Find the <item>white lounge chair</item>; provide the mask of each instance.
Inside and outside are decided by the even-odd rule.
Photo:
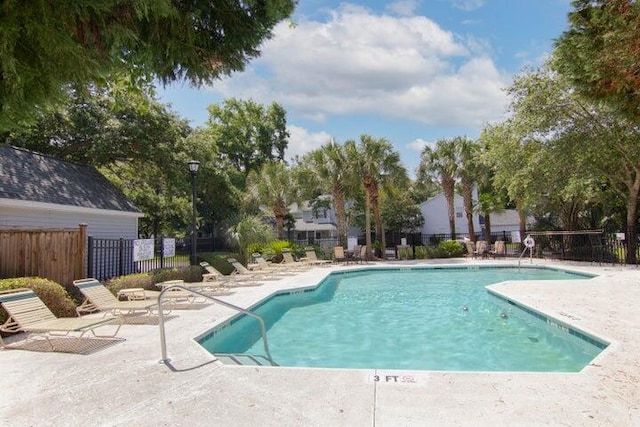
[[[250,277],[243,277],[240,275],[235,274],[229,275],[225,275],[206,262],[201,262],[200,265],[208,272],[203,275],[203,280],[205,283],[209,281],[215,281],[222,282],[226,286],[230,287],[253,286],[257,286],[256,280]]]
[[[116,336],[123,322],[121,317],[110,316],[106,318],[57,318],[37,295],[31,289],[23,288],[0,291],[0,303],[8,315],[7,321],[0,327],[0,331],[9,332],[27,332],[47,339],[52,350],[55,349],[50,337],[65,337],[71,334],[75,334],[75,338],[81,339],[87,332],[91,332],[93,336],[101,338],[112,338]],[[97,328],[118,322],[115,332],[105,335],[95,333]],[[5,347],[4,342],[0,336],[0,346]]]
[[[330,260],[324,260],[318,259],[314,248],[312,247],[306,247],[305,249],[306,259],[303,261],[307,263],[307,264],[314,265],[328,265],[332,263],[332,261]]]
[[[73,281],[74,286],[78,288],[85,298],[81,305],[76,308],[77,313],[80,315],[97,311],[123,316],[148,315],[156,314],[158,306],[157,298],[152,299],[120,301],[103,285],[96,278],[88,278]]]

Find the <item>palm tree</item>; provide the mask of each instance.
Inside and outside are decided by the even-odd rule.
[[[345,147],[337,143],[333,139],[316,150],[315,150],[305,156],[303,160],[315,174],[317,179],[317,185],[321,192],[330,192],[332,196],[333,206],[335,210],[338,233],[338,240],[340,245],[344,246],[346,239],[346,213],[345,209],[346,187],[350,180]]]
[[[283,239],[283,230],[284,218],[288,211],[288,206],[292,203],[298,201],[298,188],[294,182],[292,173],[282,161],[273,161],[264,164],[259,173],[251,171],[247,179],[247,185],[249,194],[262,204],[268,206],[271,210],[276,220],[276,232],[278,239]]]
[[[430,175],[436,177],[441,184],[444,195],[447,202],[450,231],[453,240],[455,237],[455,211],[454,207],[455,181],[458,166],[457,162],[455,144],[453,140],[447,139],[441,139],[436,142],[435,149],[427,145],[423,150],[418,171],[418,178],[421,179]]]
[[[478,143],[465,137],[457,137],[452,140],[456,148],[457,166],[457,175],[460,180],[461,192],[463,201],[469,236],[472,241],[475,241],[475,233],[473,221],[473,214],[474,210],[473,201],[473,190],[478,178],[478,155],[480,147]]]
[[[371,241],[370,208],[373,212],[376,231],[376,237],[384,247],[385,241],[385,235],[380,213],[379,194],[379,185],[384,185],[388,182],[393,181],[397,184],[408,181],[406,171],[401,164],[399,153],[395,151],[389,141],[384,138],[377,138],[367,135],[361,135],[359,143],[356,145],[355,141],[346,141],[345,146],[347,154],[351,161],[351,167],[360,175],[365,193],[365,218],[367,257],[371,258]],[[384,260],[385,254],[384,248],[381,256]]]

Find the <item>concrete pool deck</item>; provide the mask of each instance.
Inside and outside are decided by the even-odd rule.
[[[119,334],[124,340],[110,343],[88,340],[87,355],[7,349],[0,350],[0,426],[96,426],[484,426],[566,425],[571,426],[640,426],[640,269],[632,267],[584,265],[534,260],[533,264],[567,268],[600,275],[592,279],[556,282],[507,282],[493,285],[492,289],[521,304],[612,343],[608,348],[580,373],[459,372],[320,369],[222,365],[192,340],[236,313],[218,304],[173,311],[165,324],[169,364],[162,363],[158,324],[124,325]],[[246,308],[280,290],[316,285],[329,271],[363,267],[353,266],[318,267],[259,287],[243,288],[221,299]],[[514,264],[514,260],[499,261],[458,259],[452,260],[372,263],[368,266],[453,264],[458,265]]]

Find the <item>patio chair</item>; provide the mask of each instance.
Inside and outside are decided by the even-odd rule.
[[[466,252],[466,256],[475,258],[476,256],[476,246],[473,241],[467,240],[469,241],[465,241]]]
[[[120,301],[104,286],[96,278],[88,278],[73,281],[74,286],[76,286],[85,298],[81,305],[76,308],[78,315],[99,311],[116,315],[124,316],[147,315],[155,314],[158,304],[157,299],[135,300]]]
[[[253,253],[252,256],[256,264],[253,264],[254,270],[265,271],[285,276],[286,275],[295,275],[296,273],[288,269],[286,265],[273,263],[269,263],[260,253]]]
[[[498,256],[502,257],[506,256],[506,249],[505,242],[503,241],[496,241],[494,245],[494,246],[493,250],[489,251],[489,253],[494,259]]]
[[[207,262],[201,262],[200,265],[208,272],[203,274],[203,283],[214,281],[221,282],[225,286],[232,287],[236,286],[240,286],[248,282],[252,282],[252,279],[248,277],[240,277],[240,275],[225,275]]]
[[[367,255],[367,247],[365,246],[356,246],[355,248],[354,246],[353,256],[353,260],[359,263],[366,263],[368,262]]]
[[[89,331],[94,336],[100,338],[112,338],[116,336],[123,322],[123,318],[111,316],[107,318],[57,318],[37,295],[31,289],[23,288],[0,291],[0,303],[8,315],[7,321],[0,327],[0,331],[7,332],[26,332],[46,338],[52,350],[55,350],[50,337],[64,337],[74,333],[78,335],[74,337],[80,339]],[[95,329],[115,322],[119,323],[113,334],[102,335],[97,334]],[[6,346],[0,336],[0,347]]]
[[[476,256],[480,256],[483,258],[487,258],[490,249],[486,241],[482,240],[480,240],[476,242]]]
[[[207,262],[200,262],[200,266],[207,272],[202,274],[203,282],[225,280],[225,275],[212,266]]]
[[[305,262],[311,265],[326,265],[331,264],[331,260],[324,260],[318,259],[314,248],[312,247],[306,247],[305,250],[306,256],[306,260]]]
[[[231,273],[236,280],[244,281],[248,281],[249,283],[244,285],[240,284],[240,286],[258,286],[263,284],[256,281],[261,280],[280,280],[283,276],[275,272],[258,272],[247,269],[244,265],[234,258],[228,258],[227,261],[234,267],[234,271]]]
[[[296,261],[294,259],[290,249],[286,248],[282,250],[282,254],[283,260],[281,264],[287,266],[285,267],[292,268],[298,270],[307,269],[311,266],[302,262]]]
[[[346,256],[344,248],[341,246],[335,246],[333,249],[333,262],[347,262],[348,260],[347,256]]]
[[[213,281],[207,282],[185,283],[184,280],[171,280],[167,281],[156,283],[157,287],[162,290],[175,285],[180,285],[187,288],[214,296],[229,295],[234,293],[228,285],[228,281],[211,282]],[[182,290],[178,289],[166,292],[165,295],[171,298],[173,292],[183,292]],[[155,292],[157,298],[160,292]],[[204,301],[202,302],[206,302],[206,298],[203,297]],[[194,295],[194,300],[196,299]]]

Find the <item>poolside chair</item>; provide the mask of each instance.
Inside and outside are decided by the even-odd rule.
[[[220,272],[212,266],[207,262],[200,262],[200,266],[207,272],[202,274],[203,282],[225,280],[225,275]]]
[[[282,255],[283,259],[281,265],[285,265],[286,267],[291,268],[298,270],[307,269],[311,266],[302,262],[296,261],[294,259],[290,249],[286,248],[282,250]]]
[[[347,262],[348,260],[343,247],[341,246],[335,246],[333,249],[333,261],[336,262]]]
[[[240,280],[247,280],[251,282],[243,286],[258,286],[263,284],[256,281],[260,280],[280,280],[283,276],[275,272],[258,272],[249,270],[241,263],[237,260],[233,258],[228,258],[227,260],[234,268],[232,275]]]
[[[179,285],[184,287],[190,289],[214,296],[229,295],[234,293],[227,284],[228,282],[224,281],[214,282],[207,282],[185,283],[184,280],[171,280],[157,283],[156,286],[162,290],[175,285]],[[171,298],[173,292],[182,292],[182,289],[177,289],[166,292],[164,296]],[[156,292],[156,293],[158,298],[160,292]],[[197,298],[194,294],[194,300]],[[206,302],[206,300],[202,302]]]
[[[263,271],[277,274],[285,276],[287,275],[291,276],[296,274],[296,273],[288,269],[286,265],[273,263],[269,263],[260,253],[255,253],[251,255],[254,258],[255,264],[253,264],[254,270]]]
[[[353,260],[360,263],[367,263],[368,259],[367,258],[367,247],[365,246],[355,246],[353,252]]]
[[[148,315],[156,314],[158,304],[157,299],[153,299],[125,301],[120,301],[104,286],[96,278],[87,278],[73,281],[74,286],[78,288],[83,295],[85,299],[80,306],[76,307],[76,311],[80,315],[97,311],[123,316]]]
[[[318,259],[314,248],[312,247],[306,247],[305,250],[306,256],[306,260],[305,262],[312,265],[327,265],[331,263],[331,261],[329,260],[324,260]]]
[[[123,322],[123,318],[110,316],[106,318],[57,318],[43,302],[31,289],[23,288],[0,291],[0,303],[8,315],[7,321],[0,327],[0,331],[13,333],[22,331],[46,338],[52,350],[55,350],[50,337],[64,337],[74,333],[78,335],[74,337],[80,339],[88,332],[99,338],[112,338],[116,336]],[[113,334],[103,335],[98,335],[94,329],[115,322],[119,323]],[[0,347],[6,346],[0,336]]]
[[[486,241],[482,240],[478,240],[476,243],[475,257],[480,256],[483,258],[486,258],[489,252],[489,248]]]
[[[473,241],[467,240],[469,241],[465,241],[466,252],[466,256],[475,258],[476,256],[476,247]]]
[[[220,282],[224,285],[230,287],[236,287],[244,285],[251,282],[256,280],[248,277],[241,277],[241,275],[225,275],[207,262],[201,262],[200,265],[208,272],[203,274],[203,282],[208,282],[215,281]]]
[[[493,250],[489,251],[489,253],[495,260],[496,256],[501,256],[503,257],[506,256],[506,249],[505,242],[500,240],[495,242]]]

